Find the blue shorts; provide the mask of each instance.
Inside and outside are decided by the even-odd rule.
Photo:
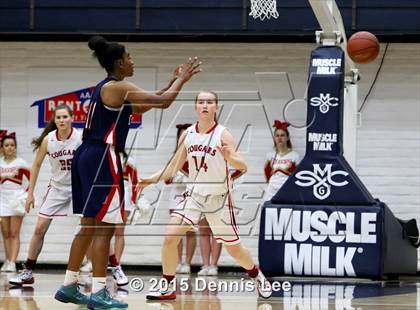
[[[93,217],[100,221],[115,224],[124,222],[124,187],[121,161],[119,155],[112,146],[98,141],[84,141],[77,150],[72,163],[72,184],[73,212],[76,214],[83,214],[84,217]]]

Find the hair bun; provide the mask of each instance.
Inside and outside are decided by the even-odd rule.
[[[104,37],[100,36],[95,36],[91,38],[88,43],[89,48],[95,52],[96,54],[100,54],[105,51],[109,44],[108,43]]]

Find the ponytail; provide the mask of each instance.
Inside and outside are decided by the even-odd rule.
[[[114,72],[114,67],[115,61],[123,58],[123,54],[125,53],[125,49],[124,45],[114,42],[109,42],[101,36],[95,36],[89,39],[88,45],[90,49],[94,51],[93,55],[97,58],[101,66],[109,73]]]

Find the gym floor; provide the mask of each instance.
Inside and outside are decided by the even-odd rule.
[[[245,285],[247,280],[245,274],[237,273],[225,273],[215,277],[198,278],[194,276],[178,276],[178,295],[176,300],[164,302],[147,302],[145,296],[152,284],[159,279],[159,275],[144,272],[140,273],[132,271],[127,273],[130,279],[139,278],[144,282],[144,288],[138,293],[128,286],[117,288],[109,276],[108,286],[116,297],[129,303],[129,309],[167,309],[198,310],[204,309],[219,310],[239,310],[256,309],[260,310],[279,309],[394,309],[420,309],[420,277],[402,277],[398,280],[388,281],[374,281],[362,279],[293,278],[282,278],[276,279],[280,284],[284,281],[290,281],[292,290],[285,292],[279,288],[270,299],[260,299],[254,291]],[[36,274],[36,281],[33,286],[17,287],[10,287],[8,280],[13,274],[0,274],[0,309],[14,310],[19,309],[27,310],[40,309],[87,309],[86,307],[69,304],[63,304],[55,301],[52,297],[63,279],[63,271],[39,270]],[[87,274],[81,276],[82,292],[89,293],[90,289],[90,278]],[[231,287],[212,290],[212,286],[223,282]]]

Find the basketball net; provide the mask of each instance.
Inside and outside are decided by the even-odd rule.
[[[279,17],[277,10],[276,4],[276,0],[251,0],[251,11],[249,15],[253,17],[255,19],[259,18],[262,20],[267,19],[265,18],[270,19],[271,17],[275,18],[275,19]]]

